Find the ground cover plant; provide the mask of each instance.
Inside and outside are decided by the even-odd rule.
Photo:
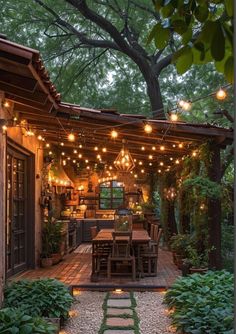
[[[37,316],[53,318],[55,317],[57,318],[66,319],[68,316],[68,312],[70,308],[73,301],[73,297],[71,296],[67,287],[62,283],[57,280],[53,279],[42,279],[38,280],[32,281],[25,280],[14,282],[6,287],[5,292],[5,296],[4,307],[12,307],[19,308],[25,313],[33,316]]]
[[[34,317],[27,315],[22,311],[18,309],[10,308],[5,308],[0,310],[0,333],[13,334],[55,334],[55,326],[47,322],[43,319],[38,317]]]
[[[233,334],[233,317],[234,313],[233,302],[233,275],[226,271],[210,271],[204,275],[196,274],[186,277],[179,278],[168,291],[165,296],[164,301],[172,311],[170,316],[172,320],[172,324],[176,327],[179,332],[191,334],[201,334],[205,333],[214,334]]]

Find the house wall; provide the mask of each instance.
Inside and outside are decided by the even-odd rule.
[[[41,186],[41,173],[43,165],[43,155],[42,144],[36,137],[28,136],[24,135],[21,128],[14,127],[7,130],[7,136],[11,139],[16,143],[22,147],[33,153],[35,157],[35,171],[34,175],[35,185],[35,204],[34,202],[35,210],[35,255],[34,253],[36,267],[39,263],[41,247],[41,229],[42,211],[40,206]]]

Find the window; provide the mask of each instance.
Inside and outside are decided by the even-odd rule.
[[[124,188],[122,183],[115,181],[107,181],[109,182],[104,182],[100,184],[100,189],[99,189],[100,197],[99,206],[100,204],[100,209],[116,209],[124,204]]]

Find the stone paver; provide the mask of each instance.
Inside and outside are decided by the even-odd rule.
[[[128,315],[132,316],[133,314],[133,313],[132,309],[127,308],[127,309],[112,308],[108,308],[107,311],[107,315]]]
[[[107,318],[106,321],[106,325],[115,327],[117,326],[124,327],[133,326],[134,324],[134,320],[131,318],[126,318],[114,317],[110,317],[112,318]]]
[[[110,307],[123,307],[128,308],[126,307],[131,307],[131,300],[129,299],[108,299],[107,302],[107,306]]]
[[[110,330],[106,330],[105,329],[104,334],[134,334],[136,333],[132,330],[112,330],[108,329]]]

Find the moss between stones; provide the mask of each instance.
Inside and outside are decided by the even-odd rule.
[[[102,334],[107,330],[133,330],[135,334],[140,334],[139,327],[139,319],[135,310],[135,308],[137,305],[133,292],[130,292],[131,307],[115,307],[113,308],[122,309],[131,309],[133,310],[133,314],[132,316],[127,314],[128,315],[108,315],[107,312],[108,307],[107,305],[107,301],[110,297],[110,293],[108,292],[105,297],[104,300],[103,304],[104,316],[103,321],[99,330],[98,334]],[[108,326],[106,323],[107,318],[112,318],[110,317],[123,318],[131,318],[135,321],[133,326]],[[120,299],[123,299],[121,294]],[[120,298],[115,298],[118,299]]]

